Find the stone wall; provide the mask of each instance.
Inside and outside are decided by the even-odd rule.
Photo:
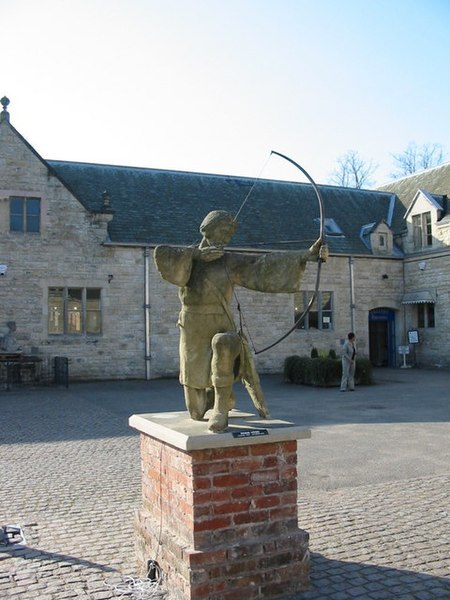
[[[330,330],[298,329],[277,346],[256,356],[256,363],[261,373],[281,373],[285,357],[294,354],[309,355],[313,347],[325,352],[334,349],[339,353],[342,341],[353,327],[358,334],[358,352],[368,357],[368,311],[378,307],[387,307],[395,310],[397,316],[398,338],[402,338],[403,312],[401,302],[403,291],[402,261],[398,259],[369,257],[353,259],[354,288],[355,306],[352,319],[349,258],[345,257],[331,257],[322,267],[320,289],[334,293],[334,327]],[[179,333],[176,325],[179,309],[178,288],[163,281],[152,266],[151,282],[152,296],[152,376],[159,376],[178,373],[178,343]],[[237,288],[236,296],[255,348],[259,350],[276,340],[293,326],[294,319],[294,298],[292,294],[268,294]],[[315,286],[316,264],[310,263],[303,279],[303,289],[313,291]],[[239,318],[235,300],[234,305],[235,322],[239,324]]]
[[[412,354],[409,360],[418,366],[437,368],[450,368],[450,349],[448,332],[450,331],[450,271],[449,267],[450,257],[450,252],[446,251],[439,254],[432,254],[410,257],[405,260],[405,279],[408,283],[408,290],[429,290],[436,295],[435,312],[435,327],[419,328],[420,342],[411,347]],[[405,331],[417,328],[417,304],[404,305]]]
[[[0,278],[0,328],[10,319],[17,322],[17,339],[25,353],[37,354],[50,363],[55,356],[68,356],[70,377],[102,379],[145,376],[144,345],[144,262],[142,249],[109,247],[102,244],[107,239],[107,223],[110,215],[91,215],[48,170],[45,165],[5,124],[0,127],[0,263],[8,266],[7,273]],[[48,335],[48,287],[101,287],[102,301],[102,335]],[[41,197],[41,233],[18,233],[9,231],[9,199],[11,195]]]

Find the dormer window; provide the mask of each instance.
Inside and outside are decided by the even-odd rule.
[[[333,218],[324,218],[324,231],[325,235],[330,236],[344,236],[343,232],[339,226]],[[315,223],[320,224],[320,219],[314,219]]]
[[[414,215],[412,216],[413,236],[414,249],[418,250],[427,247],[432,246],[433,242],[431,216],[431,212],[425,212],[425,213]]]
[[[10,232],[33,233],[40,233],[40,223],[41,199],[37,197],[32,197],[12,196],[10,199]]]

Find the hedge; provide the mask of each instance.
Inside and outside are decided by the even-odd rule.
[[[342,373],[341,360],[333,358],[319,356],[315,358],[304,356],[293,355],[286,358],[284,362],[284,380],[289,383],[308,385],[318,387],[324,387],[339,386]],[[355,383],[361,385],[369,385],[373,383],[372,372],[372,366],[369,359],[360,356],[356,362]]]

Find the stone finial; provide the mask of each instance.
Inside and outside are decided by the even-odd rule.
[[[0,114],[0,122],[3,121],[8,121],[9,123],[9,113],[7,110],[8,104],[9,106],[10,100],[5,96],[0,99],[0,102],[3,108],[3,110]]]

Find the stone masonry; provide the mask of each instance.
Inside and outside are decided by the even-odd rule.
[[[90,213],[50,171],[36,153],[4,123],[0,123],[0,263],[8,266],[7,274],[0,279],[0,336],[7,320],[14,320],[17,324],[17,338],[25,353],[38,354],[44,361],[51,361],[55,355],[69,357],[71,378],[144,377],[143,274],[143,250],[109,247],[103,244],[107,238],[107,223],[111,215]],[[66,287],[75,288],[102,288],[102,331],[100,335],[80,336],[48,335],[48,287]],[[9,232],[9,196],[32,196],[41,198],[41,233]],[[108,282],[110,273],[115,277]],[[101,198],[99,189],[99,207]]]

